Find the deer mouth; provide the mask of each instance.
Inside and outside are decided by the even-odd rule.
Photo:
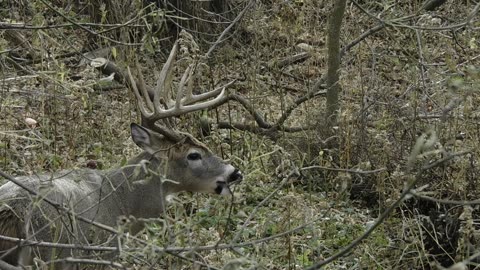
[[[237,183],[241,182],[243,180],[243,176],[241,172],[237,169],[236,169],[224,180],[216,181],[216,184],[215,193],[221,195],[231,195],[232,193],[230,189],[230,186]]]
[[[228,183],[228,185],[230,185],[241,182],[243,180],[243,176],[240,170],[236,169],[234,171],[229,177],[227,181]]]
[[[215,193],[221,195],[228,195],[232,194],[230,190],[229,185],[224,181],[217,181],[216,183],[217,185],[215,189]]]

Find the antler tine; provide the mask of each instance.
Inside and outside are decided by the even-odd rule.
[[[193,88],[193,84],[196,78],[196,67],[193,67],[193,65],[189,65],[192,66],[192,70],[190,78],[187,85],[187,91],[185,97],[182,101],[184,105],[192,104],[187,101],[190,100],[193,96],[193,92],[192,94]]]
[[[211,91],[197,95],[193,94],[193,85],[196,75],[196,71],[195,73],[196,68],[193,64],[189,66],[190,70],[189,78],[187,83],[185,96],[186,97],[182,98],[181,104],[185,105],[189,105],[198,102],[211,98],[218,95],[223,89],[227,88],[235,82],[237,80],[234,80],[226,84]]]
[[[182,98],[184,94],[185,86],[186,82],[187,84],[187,96],[191,92],[190,85],[191,87],[192,69],[193,71],[192,65],[189,65],[185,71],[182,77],[178,87],[178,92],[176,97],[175,108],[180,109],[180,111],[183,106],[182,102],[184,99]]]
[[[182,105],[181,108],[180,108],[173,112],[172,111],[173,115],[179,115],[184,114],[190,112],[206,109],[217,106],[225,101],[223,99],[225,95],[225,88],[224,86],[221,90],[220,94],[213,99],[202,103],[197,103],[190,105]]]
[[[217,106],[224,103],[225,91],[226,87],[223,87],[218,95],[214,99],[200,103],[197,103],[189,105],[182,104],[182,99],[177,96],[177,101],[173,107],[168,109],[163,109],[160,111],[156,111],[154,116],[150,119],[156,118],[157,120],[174,116],[179,116],[187,113],[201,110]]]
[[[148,108],[151,112],[154,112],[154,106],[151,99],[150,94],[147,89],[147,87],[138,62],[138,59],[135,59],[135,63],[136,71],[138,75],[139,79],[139,87],[141,91],[144,98],[144,100]]]
[[[153,115],[153,110],[148,111],[145,107],[145,103],[149,104],[144,100],[149,100],[149,97],[144,94],[143,97],[141,96],[136,83],[132,75],[129,67],[127,67],[128,77],[129,81],[134,93],[137,100],[138,105],[142,115],[147,118]]]
[[[178,51],[178,40],[174,44],[169,56],[167,60],[162,69],[156,84],[153,103],[157,113],[164,111],[160,102],[160,98],[163,96],[164,100],[167,102],[170,100],[168,96],[168,91],[171,84],[171,78],[173,63]]]
[[[174,116],[179,116],[191,112],[205,109],[216,106],[224,102],[225,89],[235,81],[233,81],[221,87],[205,93],[197,95],[192,94],[193,82],[195,75],[195,66],[191,63],[185,71],[179,83],[176,95],[174,99],[166,97],[170,89],[171,84],[172,70],[178,50],[178,40],[174,45],[166,62],[163,67],[154,90],[155,91],[153,101],[154,114],[148,116],[149,120],[152,121],[158,120]],[[161,102],[162,95],[163,95],[165,106]],[[215,97],[214,99],[207,101],[204,100]]]
[[[208,92],[196,95],[193,95],[191,89],[192,88],[188,89],[187,96],[183,99],[182,100],[182,104],[187,105],[188,105],[205,100],[213,97],[217,95],[223,90],[224,90],[233,84],[236,80],[233,80],[222,86]]]

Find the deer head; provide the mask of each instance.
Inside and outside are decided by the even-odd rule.
[[[239,170],[228,164],[212,153],[209,148],[189,134],[177,131],[167,127],[166,119],[217,106],[224,102],[225,90],[233,81],[215,89],[198,95],[193,94],[193,83],[195,76],[195,64],[191,64],[187,67],[182,76],[175,93],[171,95],[172,85],[172,71],[179,48],[179,41],[177,40],[174,45],[153,89],[147,87],[137,61],[136,66],[138,77],[138,84],[128,67],[128,83],[136,97],[137,103],[142,116],[142,122],[147,128],[132,124],[132,137],[135,143],[151,154],[161,158],[168,154],[169,165],[166,176],[178,181],[177,185],[168,185],[169,189],[174,192],[183,190],[222,194],[230,194],[228,187],[230,183],[241,180],[242,176]],[[182,32],[180,40],[194,42],[187,32]],[[174,100],[171,96],[175,96]]]
[[[209,193],[214,193],[222,195],[226,195],[230,194],[229,185],[242,179],[240,171],[213,154],[206,146],[187,133],[183,135],[182,141],[174,141],[158,133],[136,124],[131,124],[132,138],[137,145],[156,158],[168,162],[165,167],[166,168],[165,177],[170,180],[164,184],[167,192],[169,193],[181,191],[187,191]]]

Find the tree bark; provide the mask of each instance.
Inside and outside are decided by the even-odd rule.
[[[333,127],[336,123],[339,106],[339,94],[341,91],[341,87],[338,82],[339,81],[340,55],[340,32],[346,4],[346,0],[338,0],[334,2],[328,25],[328,35],[327,40],[328,58],[327,60],[328,66],[326,82],[327,82],[327,95],[325,121],[328,133],[331,133]]]

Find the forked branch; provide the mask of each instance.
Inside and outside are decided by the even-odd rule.
[[[295,109],[305,102],[317,96],[324,96],[327,92],[324,90],[319,90],[315,92],[310,92],[296,99],[280,116],[274,123],[267,122],[248,100],[247,98],[237,94],[230,94],[224,97],[222,101],[218,106],[231,100],[238,101],[253,118],[256,124],[233,123],[222,121],[216,122],[212,120],[208,120],[207,127],[202,127],[205,129],[209,129],[211,125],[216,125],[220,129],[234,129],[251,132],[257,134],[269,137],[270,139],[275,140],[282,135],[282,132],[286,132],[290,133],[311,130],[315,128],[314,126],[303,126],[291,127],[285,126],[285,123],[291,115]],[[320,88],[324,88],[321,85]]]

